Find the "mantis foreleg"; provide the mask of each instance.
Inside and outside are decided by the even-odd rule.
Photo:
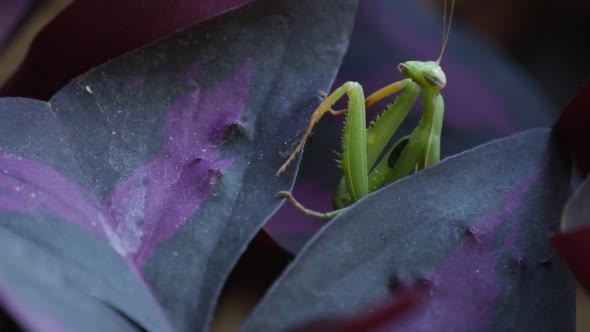
[[[385,158],[376,166],[369,176],[370,187],[374,188],[384,184],[393,182],[410,174],[417,169],[422,169],[438,162],[440,158],[440,140],[444,110],[444,104],[442,96],[438,92],[425,89],[423,92],[423,107],[422,116],[418,127],[414,129],[408,138],[408,142],[401,152],[394,151],[397,144],[388,151]],[[391,154],[395,152],[400,154],[394,164],[391,163]]]
[[[428,167],[437,163],[440,159],[440,142],[444,112],[444,102],[440,93],[436,91],[425,91],[423,99],[424,101],[424,106],[423,119],[421,123],[424,122],[424,131],[428,133],[426,144],[426,151],[424,155],[423,167]]]
[[[371,170],[387,145],[411,109],[420,91],[420,87],[409,79],[406,79],[389,85],[371,95],[367,100],[376,100],[375,96],[379,96],[384,95],[384,91],[392,93],[391,91],[404,89],[397,99],[387,107],[385,111],[379,115],[371,124],[367,130],[367,169]],[[333,201],[335,208],[342,208],[349,205],[355,201],[350,195],[347,187],[344,181],[346,176],[346,172],[343,179],[337,189]],[[383,177],[381,182],[374,176],[369,178],[369,193],[381,187],[387,183]]]

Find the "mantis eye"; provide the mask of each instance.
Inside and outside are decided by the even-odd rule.
[[[444,87],[445,85],[438,77],[428,74],[423,74],[423,76],[427,83],[433,86],[438,87]]]

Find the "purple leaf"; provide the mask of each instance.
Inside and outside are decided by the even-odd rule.
[[[587,259],[587,254],[590,249],[590,245],[588,240],[590,237],[590,226],[586,226],[570,231],[557,233],[551,237],[552,243],[567,262],[575,277],[586,290],[586,292],[590,292],[590,266]]]
[[[227,129],[233,124],[238,124],[243,114],[250,92],[251,81],[254,69],[250,58],[234,76],[203,92],[198,88],[193,91],[179,97],[166,114],[161,134],[165,140],[158,155],[148,163],[136,169],[128,179],[120,183],[110,192],[104,204],[107,210],[111,211],[112,221],[110,226],[119,239],[117,243],[124,245],[117,251],[132,260],[134,264],[141,268],[156,246],[173,236],[190,218],[210,195],[218,179],[234,163],[234,158],[221,158],[219,146]],[[199,72],[194,72],[190,79],[196,79]]]
[[[98,307],[97,321],[135,323],[146,330],[165,331],[167,322],[180,331],[207,329],[219,293],[227,276],[250,240],[281,203],[274,194],[290,185],[294,170],[280,178],[274,176],[307,116],[318,103],[317,90],[327,88],[345,51],[356,8],[355,0],[279,2],[267,0],[257,2],[102,65],[75,79],[46,103],[24,98],[0,98],[0,215],[0,230],[13,229],[21,236],[24,248],[40,241],[54,256],[47,264],[47,269],[58,268],[65,250],[70,250],[78,256],[72,269],[83,262],[102,279],[109,278],[109,283],[93,283],[90,274],[78,286],[76,276],[68,277],[77,287],[61,284],[39,294],[46,306],[37,307],[25,298],[28,284],[44,289],[44,280],[24,279],[10,287],[9,297],[17,299],[22,307],[74,330],[85,330],[84,323],[97,329],[112,330],[111,326],[100,325],[82,314],[73,324],[62,316],[71,309],[60,304],[55,294],[66,292],[84,305]],[[32,318],[7,309],[25,326]],[[120,287],[143,294],[119,298]],[[29,267],[25,259],[17,260],[24,275]],[[116,279],[125,274],[134,275],[117,284]],[[95,249],[84,249],[88,241],[93,241]],[[144,300],[151,292],[156,300]],[[165,315],[153,313],[161,308]]]
[[[36,37],[27,56],[17,72],[0,92],[3,96],[23,96],[41,99],[47,99],[60,88],[76,76],[108,60],[160,38],[164,37],[189,26],[245,4],[251,0],[207,0],[203,1],[183,0],[162,0],[134,2],[111,0],[75,1],[61,13],[46,27]]]
[[[375,331],[433,331],[513,330],[522,331],[551,330],[574,330],[574,287],[571,276],[565,264],[551,247],[546,235],[556,229],[561,208],[567,197],[570,165],[567,159],[551,140],[550,130],[538,129],[487,144],[453,157],[369,195],[331,221],[302,251],[264,298],[246,324],[242,331],[275,331],[330,317],[354,314],[374,310],[374,304],[402,291],[410,284],[421,282],[426,286],[424,297],[415,310],[390,324],[385,324]]]
[[[446,53],[441,64],[447,75],[448,83],[442,93],[445,99],[445,116],[441,145],[443,156],[449,156],[493,139],[516,133],[521,130],[541,126],[548,126],[552,123],[551,104],[542,92],[495,48],[477,36],[473,36],[460,21],[454,21]],[[361,1],[350,48],[333,89],[346,81],[357,81],[362,84],[366,95],[390,83],[402,79],[396,68],[398,63],[409,60],[434,60],[440,52],[440,41],[442,32],[440,15],[428,11],[416,1],[394,0]],[[336,157],[331,151],[341,152],[340,142],[342,117],[323,119],[314,132],[313,140],[306,145],[294,193],[303,204],[321,211],[332,211],[332,196],[342,175],[334,161]],[[306,217],[286,203],[265,228],[284,246],[296,253],[324,223],[316,218]],[[420,113],[416,108],[399,130],[398,138],[408,133],[417,125]],[[386,103],[381,103],[371,108],[368,113],[371,118],[382,110]]]
[[[134,266],[130,265],[105,242],[109,235],[103,224],[107,214],[100,206],[100,202],[87,190],[91,185],[81,172],[67,138],[62,136],[64,129],[46,103],[25,99],[5,98],[0,100],[0,118],[4,135],[0,148],[0,208],[1,212],[0,231],[2,238],[2,266],[10,267],[0,271],[0,291],[3,305],[24,326],[38,327],[38,319],[50,321],[66,330],[79,330],[100,331],[113,326],[133,330],[115,309],[123,312],[149,330],[170,330],[170,324]],[[18,155],[7,151],[19,150]]]

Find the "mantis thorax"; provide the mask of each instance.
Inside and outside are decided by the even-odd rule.
[[[442,90],[446,84],[446,77],[439,64],[437,61],[429,61],[425,62],[419,61],[406,61],[408,62],[400,63],[397,67],[401,74],[411,79],[422,88],[427,89],[432,89],[436,91]]]

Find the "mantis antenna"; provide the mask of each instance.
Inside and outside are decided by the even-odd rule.
[[[447,44],[453,17],[453,15],[455,4],[455,0],[452,0],[451,5],[451,7],[449,15],[448,24],[447,23],[447,0],[444,1],[443,25],[443,37],[442,41],[441,52],[436,62],[440,63],[444,54]]]

